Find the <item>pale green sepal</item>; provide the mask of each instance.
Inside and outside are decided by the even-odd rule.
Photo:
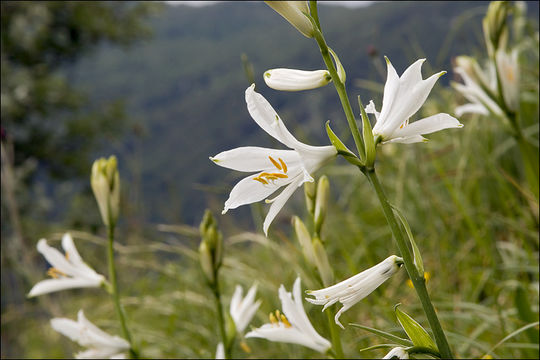
[[[398,308],[400,304],[397,304],[394,308],[397,318],[400,324],[411,340],[415,346],[424,347],[432,349],[438,351],[438,349],[431,337],[423,327],[411,317],[407,314]]]
[[[313,266],[316,266],[315,254],[314,251],[311,237],[307,229],[302,221],[298,216],[294,216],[292,220],[295,232],[302,249],[304,256],[309,264]]]
[[[409,225],[406,219],[398,208],[394,204],[390,204],[396,214],[403,225],[405,229],[411,244],[413,252],[414,258],[414,265],[418,271],[418,275],[422,277],[424,276],[424,270],[423,261],[419,249],[416,244]]]
[[[315,206],[316,190],[316,186],[315,182],[311,182],[307,181],[309,182],[304,182],[304,192],[307,210],[313,217],[314,213]]]
[[[323,175],[318,181],[317,186],[316,198],[314,215],[314,219],[315,233],[320,235],[321,228],[326,216],[329,196],[329,181],[327,176]]]
[[[332,144],[336,149],[338,153],[344,157],[347,161],[354,165],[360,166],[364,166],[364,164],[353,152],[348,149],[332,130],[329,125],[329,120],[326,123],[326,130],[329,138]]]
[[[374,334],[382,337],[388,340],[396,342],[398,344],[405,346],[412,346],[414,345],[410,340],[402,338],[387,332],[369,327],[362,325],[353,323],[349,323],[350,326],[356,327],[365,330]]]
[[[346,74],[345,70],[340,61],[337,55],[332,49],[328,47],[328,49],[333,58],[336,65],[336,70],[339,78],[342,83],[345,84],[346,78]]]
[[[367,168],[373,168],[374,163],[376,154],[376,148],[375,141],[373,136],[371,124],[367,115],[363,104],[361,100],[360,96],[358,96],[358,101],[361,112],[361,115],[363,124],[362,128],[363,138],[365,146],[365,150],[366,154],[365,159],[366,164],[365,164]]]

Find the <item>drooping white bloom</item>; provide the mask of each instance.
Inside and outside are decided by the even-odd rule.
[[[385,359],[390,359],[394,358],[403,359],[409,359],[409,355],[405,348],[401,347],[395,347],[382,358]]]
[[[124,339],[117,336],[112,336],[103,331],[86,319],[82,309],[78,313],[78,317],[77,321],[65,318],[55,318],[51,319],[51,326],[57,331],[84,347],[89,349],[75,354],[75,358],[86,359],[91,359],[108,358],[113,359],[125,358],[124,352],[130,348],[130,344]]]
[[[242,333],[250,322],[261,304],[261,300],[254,302],[257,289],[257,285],[255,283],[249,290],[245,297],[242,299],[243,290],[241,286],[237,285],[234,293],[231,299],[230,308],[230,314],[235,323],[237,332]]]
[[[402,259],[394,255],[387,258],[380,263],[358,274],[330,287],[318,290],[308,290],[307,293],[316,298],[306,298],[306,300],[316,305],[324,305],[322,312],[328,307],[339,301],[344,305],[335,316],[335,321],[340,327],[344,328],[339,319],[342,313],[367,296],[398,271],[399,268],[402,263]]]
[[[515,111],[519,108],[519,77],[518,54],[518,50],[514,49],[511,53],[508,53],[502,49],[498,49],[496,52],[496,64],[501,84],[503,98],[506,105],[510,110]]]
[[[218,165],[238,171],[251,172],[259,172],[243,179],[234,186],[224,207],[223,214],[229,210],[244,205],[260,201],[268,197],[281,187],[285,187],[281,193],[271,200],[265,201],[272,204],[263,224],[264,233],[267,235],[270,224],[294,191],[306,181],[313,182],[311,174],[319,168],[326,162],[336,156],[337,152],[334,146],[311,146],[300,142],[288,131],[283,122],[269,103],[263,96],[255,92],[253,83],[246,91],[245,95],[248,111],[257,124],[270,135],[293,150],[282,150],[258,147],[241,147],[219,153],[210,159]]]
[[[295,282],[293,288],[293,293],[287,292],[282,284],[279,289],[279,295],[282,305],[283,315],[276,310],[275,316],[271,312],[270,317],[270,322],[246,334],[246,338],[254,337],[263,338],[271,341],[297,344],[305,346],[322,353],[326,352],[331,346],[330,342],[318,334],[311,324],[303,307],[300,286],[300,278],[298,277]]]
[[[380,113],[376,111],[374,104],[372,100],[366,108],[366,112],[376,114],[376,123],[373,129],[373,136],[381,136],[383,144],[392,142],[407,143],[426,141],[422,135],[448,128],[455,128],[464,126],[456,119],[445,113],[436,114],[409,124],[409,118],[419,110],[427,98],[438,78],[443,75],[444,71],[433,75],[427,79],[422,80],[421,67],[425,59],[418,60],[406,69],[400,78],[390,62],[386,57],[388,73],[384,89],[382,109]]]
[[[221,342],[217,345],[215,359],[225,359],[225,355],[224,346],[222,342]]]
[[[456,59],[457,66],[454,67],[454,72],[458,74],[463,80],[464,84],[453,82],[450,84],[465,97],[470,103],[456,107],[455,112],[457,116],[461,116],[466,113],[474,113],[484,115],[488,115],[490,112],[498,116],[502,116],[503,112],[499,105],[487,93],[497,93],[497,81],[496,70],[492,63],[488,64],[485,71],[479,66],[475,59],[467,56],[458,56]]]
[[[40,239],[37,245],[37,249],[52,266],[47,273],[53,278],[38,282],[29,292],[28,297],[38,296],[47,293],[73,288],[98,287],[105,281],[104,276],[97,273],[85,263],[84,263],[77,250],[70,234],[66,233],[62,239],[62,246],[65,252],[65,256],[61,254],[58,250],[48,245],[46,239]]]
[[[281,68],[266,70],[263,76],[265,83],[272,89],[284,91],[297,91],[313,89],[327,85],[332,79],[328,70],[321,70],[309,71]]]
[[[310,21],[303,13],[309,14],[309,9],[307,1],[265,1],[265,3],[287,20],[291,24],[305,36],[309,38],[313,37],[313,26]]]

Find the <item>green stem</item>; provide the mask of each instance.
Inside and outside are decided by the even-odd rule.
[[[117,279],[114,258],[114,250],[113,246],[114,240],[114,236],[115,224],[108,225],[108,263],[110,282],[110,286],[112,293],[113,300],[115,305],[116,311],[120,321],[123,334],[124,338],[130,343],[130,354],[132,358],[137,359],[138,357],[138,351],[134,348],[129,331],[126,324],[124,311],[120,303]]]
[[[365,153],[363,141],[353,112],[347,94],[344,83],[341,80],[338,75],[330,54],[319,24],[316,1],[310,1],[310,12],[318,28],[314,32],[314,37],[317,42],[324,61],[330,74],[339,97],[347,120],[352,133],[357,150],[361,158],[363,158]]]
[[[324,312],[326,312],[329,325],[331,333],[332,345],[333,343],[332,349],[334,350],[335,356],[338,359],[343,359],[344,357],[343,351],[342,348],[340,336],[338,332],[338,328],[333,318],[333,312],[328,309]]]
[[[230,360],[231,356],[231,349],[228,343],[227,338],[225,327],[224,317],[219,287],[219,283],[217,275],[218,275],[216,270],[215,282],[212,287],[213,292],[215,301],[216,308],[218,316],[218,324],[220,331],[225,352],[225,358]]]
[[[364,171],[374,189],[381,204],[385,216],[393,234],[400,252],[403,259],[406,270],[412,282],[423,307],[425,313],[436,340],[437,345],[442,357],[448,359],[453,358],[447,339],[441,326],[425,285],[425,281],[423,274],[419,274],[414,264],[412,256],[397,222],[394,214],[379,181],[374,169],[370,171]]]

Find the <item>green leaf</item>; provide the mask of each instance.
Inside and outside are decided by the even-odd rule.
[[[399,209],[395,205],[390,204],[396,214],[403,225],[405,229],[412,247],[414,258],[414,264],[417,269],[420,276],[424,277],[424,270],[423,261],[419,249],[416,244],[409,225],[408,222]]]
[[[352,323],[349,324],[349,325],[368,331],[374,334],[382,337],[388,340],[393,341],[401,345],[406,346],[412,346],[414,345],[410,340],[404,339],[390,333],[380,330],[368,327],[363,325]]]
[[[372,129],[369,119],[365,111],[365,109],[362,103],[360,96],[358,96],[358,101],[361,113],[362,120],[363,124],[362,128],[364,144],[365,144],[366,160],[366,165],[368,168],[372,168],[375,160],[376,152],[376,147],[373,136]]]
[[[401,304],[397,304],[394,309],[398,320],[400,324],[407,334],[412,341],[415,346],[426,347],[438,351],[438,349],[431,337],[423,327],[411,317],[407,314],[399,309],[398,306]]]
[[[518,314],[519,318],[526,323],[531,323],[538,319],[538,317],[533,311],[530,302],[528,301],[527,294],[525,290],[521,284],[516,288],[515,299],[515,304]],[[530,338],[531,342],[535,343],[539,343],[539,332],[529,328],[526,332],[528,337]]]
[[[339,78],[342,83],[345,84],[346,78],[346,74],[344,68],[341,63],[336,53],[329,47],[328,48],[328,49],[333,58],[336,65],[336,70]]]
[[[352,164],[359,166],[365,166],[361,161],[353,152],[348,149],[332,130],[329,125],[329,120],[326,123],[326,130],[329,138],[332,144],[336,149],[340,155],[342,155],[346,160]]]

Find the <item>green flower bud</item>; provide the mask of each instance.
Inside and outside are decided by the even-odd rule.
[[[499,48],[505,49],[508,39],[507,17],[509,13],[509,4],[505,1],[492,1],[489,6],[486,15],[483,20],[483,26],[484,36],[489,55],[492,57]]]
[[[328,205],[329,193],[329,181],[326,175],[322,175],[319,180],[317,186],[316,198],[314,215],[315,229],[315,233],[319,234],[326,215]]]
[[[314,250],[315,262],[316,266],[321,276],[322,282],[325,287],[330,286],[333,282],[333,271],[329,263],[327,254],[321,241],[318,237],[315,237],[312,242],[313,252]]]
[[[212,214],[209,210],[206,210],[199,227],[201,238],[201,244],[199,248],[200,261],[205,275],[210,282],[213,283],[215,279],[215,275],[222,263],[223,253],[223,242],[222,235],[219,231],[215,220]]]
[[[304,185],[304,192],[306,204],[308,211],[312,216],[314,214],[315,204],[316,190],[316,186],[314,182],[305,182]]]
[[[120,183],[119,174],[117,168],[117,160],[114,155],[109,157],[109,159],[101,158],[95,161],[94,161],[91,172],[91,186],[97,202],[101,215],[103,221],[106,226],[114,226],[118,217],[119,212],[120,194]]]
[[[307,229],[301,219],[296,216],[292,219],[295,232],[302,249],[304,256],[309,264],[316,267],[316,263],[314,251],[312,244],[312,240],[310,235]]]
[[[214,283],[215,279],[213,265],[212,256],[208,246],[207,242],[203,240],[200,244],[199,249],[199,258],[202,270],[205,276],[210,283]]]

